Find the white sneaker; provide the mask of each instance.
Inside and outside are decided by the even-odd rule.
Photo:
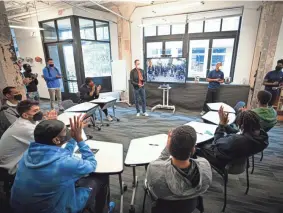
[[[140,113],[137,113],[136,116],[139,117],[140,117]]]
[[[202,116],[207,112],[203,111],[199,114]]]
[[[112,122],[113,120],[111,116],[109,115],[108,114],[107,118],[109,122]]]
[[[149,115],[149,114],[145,112],[145,113],[142,114],[143,116],[148,117]]]

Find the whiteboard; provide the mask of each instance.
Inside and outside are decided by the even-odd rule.
[[[126,61],[124,60],[114,60],[112,63],[112,91],[127,91],[127,76]]]

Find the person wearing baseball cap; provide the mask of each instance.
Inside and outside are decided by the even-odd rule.
[[[82,130],[84,126],[83,117],[79,116],[70,120],[71,131],[66,127],[63,122],[56,120],[46,120],[39,123],[34,130],[34,136],[35,142],[30,144],[28,149],[19,163],[17,172],[11,195],[11,206],[15,213],[47,213],[88,212],[102,213],[106,199],[108,188],[107,182],[109,177],[92,174],[96,169],[97,163],[94,155],[87,144],[82,140]],[[76,145],[79,147],[82,158],[72,156]],[[61,147],[66,143],[65,148]]]

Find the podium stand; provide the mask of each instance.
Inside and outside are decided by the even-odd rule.
[[[173,114],[175,111],[175,106],[173,105],[169,105],[169,92],[171,88],[169,85],[165,85],[167,86],[160,86],[157,88],[163,90],[163,103],[161,104],[159,104],[153,107],[151,111],[153,112],[156,109],[164,109],[173,110]]]

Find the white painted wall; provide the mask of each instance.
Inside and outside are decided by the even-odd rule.
[[[15,29],[15,33],[17,42],[19,48],[20,56],[23,58],[29,57],[34,59],[34,58],[38,56],[42,58],[44,62],[40,63],[34,61],[36,60],[33,61],[32,66],[33,73],[36,73],[40,76],[38,77],[39,83],[38,88],[40,95],[40,97],[45,98],[49,98],[48,89],[47,91],[45,80],[41,77],[43,68],[46,66],[45,63],[45,59],[43,50],[42,43],[39,30],[29,30]],[[39,27],[37,21],[36,17],[33,17],[28,19],[24,25],[26,26]],[[35,32],[35,36],[31,36],[33,32],[34,34]]]
[[[109,13],[98,11],[92,10],[93,13],[89,13],[75,8],[67,8],[63,9],[62,14],[59,15],[58,11],[62,9],[62,8],[55,9],[54,8],[38,13],[38,17],[34,16],[29,17],[23,20],[27,21],[21,26],[29,26],[38,27],[38,21],[41,21],[74,15],[96,19],[110,21],[110,34],[111,44],[112,60],[118,60],[118,41],[117,20],[116,16]],[[24,58],[26,57],[30,57],[34,59],[37,55],[43,59],[43,63],[38,63],[34,61],[32,69],[34,73],[38,73],[40,76],[42,75],[42,71],[45,66],[45,59],[40,32],[35,30],[29,30],[15,29],[15,33],[19,49],[20,56]],[[39,83],[38,87],[41,98],[49,98],[48,90],[47,89],[46,84],[43,78],[39,77]],[[36,36],[33,37],[31,36],[32,32],[36,32]]]
[[[278,39],[277,43],[277,47],[276,49],[273,65],[273,67],[274,69],[277,64],[277,62],[279,59],[283,59],[283,18],[282,21],[281,25]]]
[[[131,26],[131,33],[132,59],[140,59],[143,65],[143,32],[141,27],[138,26],[142,24],[143,18],[147,17],[152,17],[173,14],[177,14],[194,12],[221,9],[240,7],[244,8],[241,31],[238,48],[237,60],[236,63],[234,79],[234,83],[241,84],[243,83],[244,79],[249,79],[256,38],[257,31],[259,22],[260,11],[257,11],[258,7],[262,4],[260,1],[255,1],[251,2],[245,1],[223,1],[219,2],[211,1],[205,1],[205,5],[195,5],[192,7],[182,9],[163,12],[162,10],[158,9],[161,5],[143,7],[137,8],[134,12],[131,18],[132,23]],[[175,3],[167,3],[162,7],[176,8]],[[152,11],[161,11],[157,13],[153,13]]]

